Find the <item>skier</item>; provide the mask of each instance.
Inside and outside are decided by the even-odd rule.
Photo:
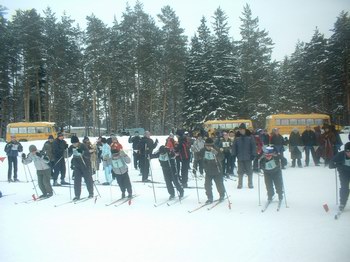
[[[48,139],[44,144],[42,149],[41,152],[42,153],[48,157],[50,161],[49,164],[51,168],[51,177],[54,173],[54,169],[53,169],[55,161],[54,163],[53,146],[54,137],[51,135],[49,135]]]
[[[135,135],[133,137],[131,136],[129,137],[128,142],[131,143],[132,143],[133,155],[133,162],[134,168],[136,171],[139,167],[139,154],[138,149],[137,147],[141,139],[141,138],[138,131],[135,131]]]
[[[190,165],[190,148],[191,146],[188,140],[188,136],[184,134],[179,136],[178,143],[175,148],[175,151],[178,155],[178,159],[180,160],[181,166],[181,177],[180,175],[182,185],[185,189],[187,187],[188,179],[188,172]],[[177,167],[178,173],[180,173],[179,167],[178,169]]]
[[[60,185],[57,181],[60,172],[61,174],[61,185],[66,185],[70,184],[65,181],[66,168],[65,163],[66,154],[65,151],[68,147],[67,143],[66,142],[62,133],[58,133],[57,138],[54,140],[53,145],[54,164],[53,185],[54,186],[60,186]]]
[[[157,138],[155,142],[150,138],[151,134],[149,131],[146,131],[144,135],[145,136],[141,138],[139,145],[138,143],[138,149],[140,153],[140,168],[142,176],[142,182],[150,182],[149,178],[148,180],[150,166],[149,159],[154,149],[157,147],[158,142]]]
[[[20,142],[17,141],[14,135],[11,135],[11,141],[8,143],[6,145],[4,149],[8,157],[8,182],[19,182],[17,175],[18,165],[17,156],[18,158],[18,153],[23,151],[23,147]],[[14,178],[12,179],[11,180],[12,170],[12,165],[13,167]]]
[[[339,211],[343,211],[347,203],[347,202],[349,195],[350,172],[350,142],[347,142],[344,147],[344,150],[337,153],[329,163],[329,168],[337,168],[339,174],[340,186],[340,191],[339,189],[340,196],[340,200]]]
[[[102,146],[102,150],[101,148],[102,154],[101,152],[101,157],[103,161],[103,165],[105,176],[105,182],[101,185],[110,185],[110,184],[112,180],[111,173],[112,166],[111,165],[111,149],[107,142],[107,140],[104,136],[101,140]]]
[[[239,135],[235,140],[233,144],[232,149],[233,155],[237,157],[238,163],[238,171],[237,171],[239,179],[237,189],[241,189],[243,185],[243,178],[244,172],[248,177],[248,186],[251,190],[253,187],[253,179],[252,162],[256,155],[256,146],[254,137],[250,135],[249,130],[246,130],[246,126],[243,122],[239,127]]]
[[[122,197],[120,198],[125,198],[125,191],[129,192],[128,193],[128,198],[132,198],[132,188],[129,175],[128,172],[128,168],[127,163],[128,165],[131,161],[131,160],[127,154],[122,150],[117,149],[113,149],[112,152],[112,175],[114,179],[115,177],[117,181],[119,186],[122,193]]]
[[[169,200],[171,200],[175,198],[175,194],[174,185],[178,192],[181,199],[184,195],[184,190],[181,186],[178,177],[176,170],[175,153],[168,148],[164,146],[159,147],[159,151],[154,154],[152,154],[151,158],[158,158],[161,166],[162,168],[164,178],[169,195],[170,195]]]
[[[68,156],[73,156],[71,163],[74,174],[74,189],[75,197],[72,199],[75,201],[80,199],[81,191],[81,182],[83,176],[85,183],[89,193],[88,198],[93,198],[93,183],[91,169],[90,153],[88,149],[85,144],[79,142],[78,136],[72,136],[71,141],[72,145],[68,149]]]
[[[36,168],[37,172],[38,184],[42,194],[39,198],[47,198],[52,196],[53,194],[53,190],[50,183],[51,176],[52,172],[50,164],[50,160],[48,156],[46,156],[43,152],[39,152],[37,149],[35,145],[30,145],[29,148],[29,152],[30,152],[27,157],[25,153],[22,154],[22,163],[26,165],[32,162],[33,162]]]
[[[278,197],[280,201],[283,199],[283,188],[282,171],[279,165],[279,159],[277,155],[277,153],[274,147],[266,147],[264,153],[260,159],[260,167],[263,171],[264,175],[264,179],[267,191],[268,201],[272,200],[276,190]],[[274,187],[275,185],[275,189],[274,191]]]
[[[206,205],[207,204],[213,203],[212,180],[215,182],[217,190],[219,193],[219,201],[223,201],[225,196],[225,188],[223,183],[223,179],[222,166],[221,164],[223,159],[223,155],[218,148],[214,146],[214,142],[212,138],[207,138],[205,141],[205,146],[199,153],[199,157],[203,160],[203,164],[206,175],[205,176],[205,189],[207,197]]]

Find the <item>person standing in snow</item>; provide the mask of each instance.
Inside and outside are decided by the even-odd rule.
[[[116,148],[112,150],[112,175],[114,179],[115,177],[122,193],[122,194],[121,198],[125,198],[125,193],[127,190],[128,194],[128,198],[132,198],[132,188],[129,175],[128,172],[128,168],[127,163],[128,165],[131,161],[131,160],[127,154],[122,150],[117,148]]]
[[[248,188],[254,188],[253,183],[253,177],[252,162],[256,156],[256,146],[254,137],[250,135],[249,131],[246,130],[246,126],[243,122],[239,127],[239,136],[238,134],[233,144],[232,149],[233,155],[237,157],[238,163],[238,172],[237,170],[239,181],[238,179],[238,184],[237,189],[241,189],[243,185],[243,175],[247,173],[248,179]]]
[[[316,143],[316,135],[309,125],[307,125],[305,130],[302,134],[302,140],[305,147],[305,165],[306,167],[309,166],[310,158],[310,152],[313,159],[315,166],[319,166],[319,164],[317,160],[315,151]]]
[[[340,201],[339,210],[341,210],[342,211],[345,207],[347,203],[349,195],[350,172],[350,142],[347,142],[344,147],[344,150],[337,153],[332,159],[329,163],[329,168],[337,168],[339,174],[340,186],[339,195],[340,193]]]
[[[48,139],[44,144],[42,149],[41,152],[42,153],[48,157],[50,161],[49,166],[50,164],[51,170],[51,176],[53,176],[54,172],[54,168],[53,170],[54,164],[53,146],[54,137],[51,135],[49,135]]]
[[[94,193],[93,192],[93,183],[91,169],[90,153],[88,149],[85,144],[79,142],[78,137],[72,135],[71,140],[72,145],[68,149],[68,155],[69,157],[73,155],[73,157],[71,161],[71,165],[74,173],[74,190],[75,196],[72,200],[79,200],[81,193],[81,182],[83,177],[89,194],[87,198],[92,198]]]
[[[39,198],[47,198],[52,196],[53,194],[53,190],[50,183],[51,176],[52,172],[50,164],[50,160],[48,156],[46,156],[43,152],[39,152],[36,147],[35,145],[30,145],[29,148],[29,152],[30,152],[27,157],[23,152],[22,157],[22,163],[26,165],[32,162],[33,162],[37,171],[38,184],[42,194]]]
[[[188,134],[184,134],[179,136],[178,144],[176,146],[175,151],[178,155],[178,157],[181,163],[181,174],[180,179],[183,187],[185,188],[189,185],[187,185],[188,181],[188,172],[190,165],[190,148],[191,146],[188,140]],[[180,170],[177,171],[180,173]]]
[[[152,158],[158,158],[161,166],[162,168],[164,178],[169,195],[169,200],[173,199],[175,198],[175,194],[174,185],[181,199],[184,195],[184,190],[181,186],[179,180],[176,170],[175,153],[168,148],[164,146],[161,146],[158,151],[154,154],[152,154]]]
[[[53,145],[54,166],[53,182],[53,186],[60,186],[60,185],[57,181],[60,172],[61,174],[61,185],[66,185],[70,184],[65,181],[66,167],[65,162],[66,152],[65,152],[68,147],[67,143],[66,142],[62,133],[58,133],[57,138],[54,140]]]
[[[112,170],[111,162],[111,158],[112,154],[111,153],[111,149],[107,142],[107,140],[104,136],[101,140],[102,146],[101,152],[101,156],[103,163],[104,172],[105,176],[105,183],[104,181],[103,185],[110,185],[111,181],[112,183],[111,168]]]
[[[133,162],[134,168],[136,171],[139,167],[139,155],[138,148],[137,148],[139,143],[141,139],[141,138],[138,131],[136,131],[134,137],[130,136],[128,140],[129,143],[132,143],[133,155]]]
[[[232,141],[229,137],[229,135],[228,133],[224,131],[222,134],[222,136],[219,141],[218,145],[220,150],[223,154],[223,162],[222,160],[223,174],[224,176],[229,177],[230,174],[232,174],[232,169],[231,171],[232,163],[231,165],[232,157],[231,151],[232,145]]]
[[[212,182],[214,180],[217,190],[219,194],[219,201],[223,201],[225,197],[225,189],[223,181],[222,163],[223,159],[223,155],[219,148],[214,146],[214,140],[211,138],[207,138],[205,141],[205,147],[199,151],[199,158],[203,160],[203,164],[205,172],[205,189],[207,197],[206,205],[213,202]]]
[[[289,137],[289,148],[291,156],[292,161],[292,165],[293,169],[296,165],[296,161],[299,168],[302,168],[302,163],[301,161],[303,148],[303,142],[298,129],[296,128],[294,128],[291,133]]]
[[[263,171],[264,175],[264,181],[266,186],[268,198],[268,202],[272,200],[274,195],[275,195],[275,191],[277,192],[279,200],[283,200],[283,184],[282,173],[281,169],[279,165],[279,160],[275,150],[273,147],[267,147],[266,146],[265,151],[260,159],[260,167]]]
[[[14,135],[11,135],[11,141],[6,144],[4,150],[6,153],[8,157],[8,182],[19,182],[17,175],[18,165],[17,156],[18,158],[18,153],[23,151],[23,147],[20,142],[17,141]],[[13,179],[11,178],[12,174],[12,166],[14,175]]]
[[[149,174],[150,164],[149,160],[151,155],[153,151],[157,146],[158,142],[157,138],[155,142],[150,138],[151,134],[149,131],[145,131],[144,137],[142,137],[138,146],[138,149],[140,153],[140,168],[142,176],[142,182],[151,182],[148,178]]]
[[[191,148],[194,155],[193,168],[193,172],[195,176],[198,170],[200,174],[202,177],[204,172],[203,165],[203,159],[200,159],[199,157],[199,153],[204,147],[205,142],[200,132],[199,134],[198,132],[197,137]]]
[[[279,129],[277,128],[273,128],[272,131],[270,139],[270,145],[272,145],[275,149],[279,158],[279,164],[281,168],[281,169],[285,169],[286,164],[287,166],[287,161],[284,156],[284,149],[285,141],[283,137],[279,132]]]

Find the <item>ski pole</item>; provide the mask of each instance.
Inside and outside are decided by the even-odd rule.
[[[69,184],[71,184],[70,168],[68,154],[68,148],[66,149],[67,153],[66,151],[67,155],[67,162],[68,176]],[[72,200],[72,196],[71,187],[70,185],[69,188],[70,200]]]
[[[286,193],[284,185],[284,179],[283,181],[282,171],[281,173],[282,186],[285,202],[285,203],[286,208],[289,208],[287,202]]]
[[[258,174],[258,194],[259,206],[261,206],[261,200],[260,185],[260,171]]]
[[[39,196],[38,193],[37,189],[32,176],[30,170],[28,166],[27,167],[33,186],[34,186],[35,193],[36,191],[36,196]]]
[[[29,182],[28,179],[27,174],[24,163],[23,162],[22,160],[22,164],[24,171],[26,179],[27,184]]]
[[[198,183],[197,178],[197,174],[195,173],[197,173],[196,169],[192,169],[196,171],[194,173],[192,170],[193,175],[194,174],[196,186],[197,199],[199,204],[201,203],[199,197]]]
[[[155,204],[157,204],[157,201],[156,196],[154,183],[152,171],[149,158],[146,156],[146,161],[148,161],[149,165],[149,170],[151,178],[152,183],[152,187],[153,191],[154,199]]]
[[[97,193],[99,194],[97,195],[101,198],[100,192],[99,191],[95,183],[95,181],[92,181]]]
[[[337,170],[335,167],[335,179],[336,193],[336,204],[338,207],[338,181],[337,174]]]

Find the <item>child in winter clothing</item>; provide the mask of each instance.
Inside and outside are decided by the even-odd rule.
[[[206,175],[205,176],[205,186],[206,194],[208,199],[205,203],[209,204],[213,202],[212,184],[212,180],[214,180],[218,192],[220,196],[219,201],[223,201],[225,196],[225,188],[223,183],[223,179],[222,166],[221,164],[223,160],[223,155],[218,148],[214,147],[214,142],[212,138],[207,138],[205,142],[205,147],[200,151],[199,156],[203,160],[203,164]]]
[[[340,201],[339,210],[341,210],[342,211],[345,207],[347,203],[349,195],[350,172],[350,141],[345,144],[344,150],[337,153],[330,162],[329,164],[329,168],[337,168],[339,174],[340,184]]]
[[[103,165],[105,176],[105,180],[107,181],[102,184],[104,185],[108,185],[110,184],[112,180],[111,171],[112,168],[111,163],[111,155],[112,157],[111,151],[111,147],[108,145],[107,140],[107,139],[103,137],[101,140],[102,146],[102,150],[101,157],[103,161]]]
[[[52,172],[50,164],[50,159],[46,156],[37,150],[36,146],[34,145],[30,145],[29,148],[30,153],[29,153],[27,157],[23,152],[22,157],[22,163],[26,165],[32,162],[33,162],[37,170],[38,183],[39,187],[42,192],[42,195],[38,198],[50,197],[53,195],[53,191],[50,182]]]
[[[83,176],[85,183],[89,193],[88,198],[93,198],[93,184],[91,168],[90,152],[86,145],[82,143],[80,143],[78,137],[72,135],[71,140],[72,145],[68,149],[68,156],[73,156],[71,163],[73,169],[74,175],[74,188],[75,196],[72,200],[79,200],[81,193],[81,182]]]
[[[163,172],[164,178],[168,192],[170,195],[169,200],[175,198],[175,192],[174,187],[175,185],[176,189],[179,193],[179,197],[182,198],[184,194],[184,190],[181,186],[178,178],[176,170],[175,153],[168,148],[164,146],[160,146],[158,153],[152,154],[152,158],[154,158],[158,157]]]
[[[116,178],[119,186],[122,193],[122,198],[125,198],[125,191],[129,192],[128,193],[128,198],[132,198],[132,188],[129,175],[128,174],[128,168],[127,163],[128,165],[131,161],[130,157],[126,154],[123,150],[113,149],[112,153],[112,176]]]
[[[279,163],[279,158],[277,155],[277,153],[273,147],[267,147],[264,154],[263,155],[260,160],[260,168],[263,170],[265,183],[267,191],[268,199],[270,202],[275,194],[274,185],[280,201],[281,200],[283,199],[283,187],[282,172]]]

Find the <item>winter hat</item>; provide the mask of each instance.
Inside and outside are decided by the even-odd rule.
[[[89,141],[89,139],[86,135],[83,139],[83,143],[84,143],[88,141]]]
[[[37,149],[35,145],[31,145],[30,144],[29,149],[30,152],[37,151]]]
[[[159,149],[159,153],[161,154],[165,154],[166,152],[166,148],[163,144]]]
[[[57,135],[57,137],[63,137],[63,133],[61,132],[60,131]]]
[[[346,152],[350,152],[350,142],[347,142],[345,145],[344,149]]]
[[[239,126],[239,129],[246,129],[246,124],[245,123],[241,123]]]
[[[107,143],[107,139],[104,137],[101,138],[101,143]]]
[[[269,146],[265,148],[265,154],[269,155],[267,154],[273,154],[274,152],[274,147],[270,146]]]
[[[214,142],[212,138],[207,138],[205,141],[205,146],[213,146],[214,144]]]
[[[50,139],[54,139],[53,135],[49,135],[48,137],[48,141]]]
[[[71,137],[71,143],[73,144],[74,143],[78,143],[79,141],[78,137],[74,135]]]

